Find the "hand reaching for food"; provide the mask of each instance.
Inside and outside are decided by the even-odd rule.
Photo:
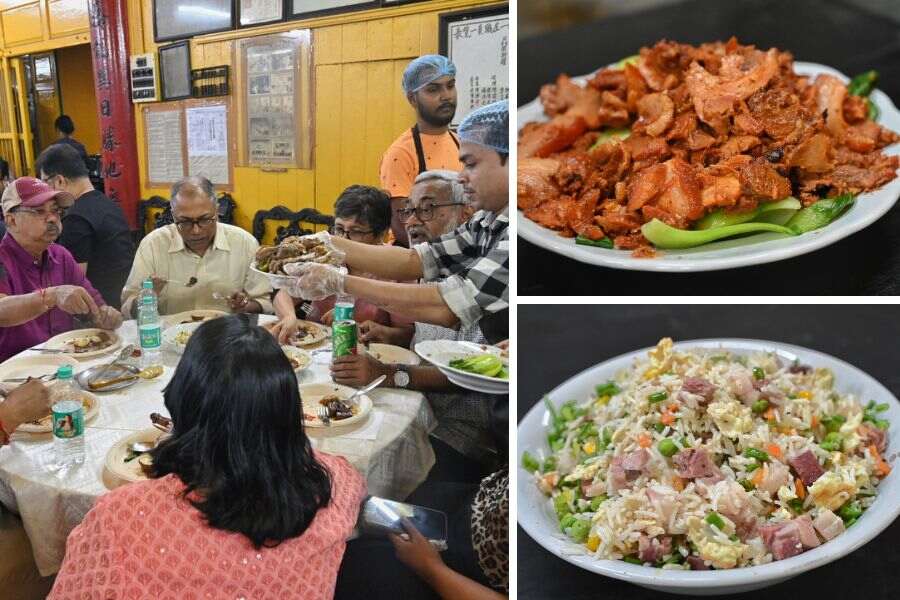
[[[10,391],[2,405],[2,420],[7,432],[11,433],[20,424],[41,419],[50,413],[50,396],[49,389],[39,381],[33,379]]]
[[[392,343],[389,335],[389,329],[385,326],[372,320],[368,320],[359,325],[359,340],[364,343]]]
[[[94,319],[94,324],[101,329],[110,330],[115,330],[122,324],[123,318],[122,314],[114,308],[108,305],[104,305],[98,309],[98,314]]]
[[[88,314],[92,315],[95,319],[98,318],[98,308],[94,300],[86,290],[80,286],[66,285],[61,285],[45,289],[45,297],[50,303],[50,307],[56,307],[70,314],[77,315],[83,315]]]
[[[227,297],[227,302],[232,311],[237,312],[244,312],[247,308],[250,302],[250,297],[245,291],[236,291]]]
[[[293,338],[299,333],[299,320],[293,317],[288,317],[277,322],[268,329],[273,336],[278,340],[279,344],[289,344],[292,338]]]
[[[339,293],[343,293],[344,289],[345,274],[333,266],[329,265],[310,263],[291,263],[284,266],[285,273],[300,278],[288,290],[291,296],[298,297],[308,300],[320,300]]]

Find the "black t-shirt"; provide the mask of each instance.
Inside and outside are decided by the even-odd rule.
[[[77,150],[84,160],[87,156],[87,152],[85,146],[76,140],[72,138],[62,137],[53,142],[53,144],[63,144],[68,145],[72,147]]]
[[[117,308],[120,306],[120,296],[132,264],[134,249],[130,230],[121,207],[97,190],[93,190],[79,197],[68,211],[63,221],[63,230],[58,242],[68,249],[78,263],[88,262],[87,278],[100,293],[108,304]]]

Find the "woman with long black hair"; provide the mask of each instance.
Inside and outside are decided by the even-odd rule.
[[[173,434],[152,451],[153,475],[150,480],[118,488],[102,497],[68,539],[66,556],[50,598],[81,598],[95,593],[118,598],[167,597],[332,598],[338,568],[365,492],[364,479],[345,459],[313,451],[303,429],[301,405],[296,379],[288,360],[272,336],[263,329],[250,324],[247,315],[234,315],[205,322],[193,333],[172,379],[164,391],[165,404],[174,422]]]

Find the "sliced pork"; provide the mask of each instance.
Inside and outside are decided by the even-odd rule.
[[[672,550],[672,539],[668,536],[655,537],[651,538],[644,534],[640,535],[639,542],[638,556],[641,561],[654,563],[660,560],[666,555],[671,554]]]
[[[817,458],[809,449],[788,459],[790,465],[804,484],[808,486],[812,485],[824,472],[819,463]]]

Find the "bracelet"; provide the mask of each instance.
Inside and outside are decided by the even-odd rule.
[[[0,420],[0,446],[8,445],[10,441],[10,434],[11,433],[7,432],[5,424]]]

